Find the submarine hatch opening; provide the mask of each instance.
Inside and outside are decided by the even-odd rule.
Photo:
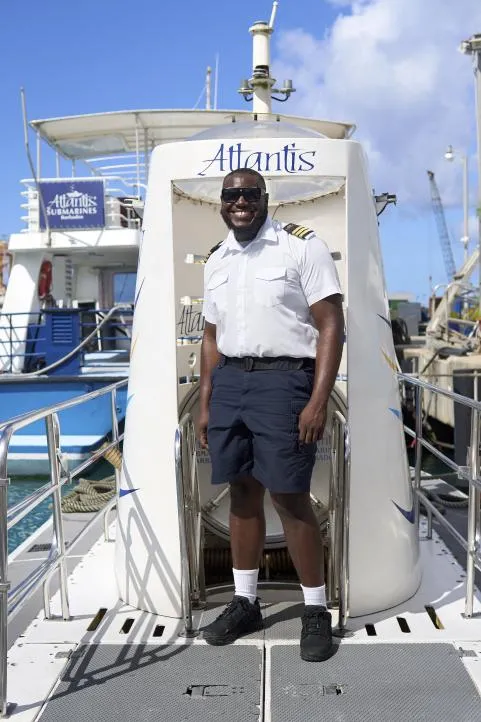
[[[226,236],[227,232],[220,214],[220,199],[221,178],[197,178],[176,181],[172,186],[175,291],[177,302],[177,368],[179,420],[188,412],[196,423],[199,409],[200,348],[204,326],[202,308],[204,258],[212,247]],[[327,244],[333,255],[343,291],[346,275],[345,266],[346,228],[345,178],[313,176],[305,179],[265,175],[269,197],[269,212],[271,217],[285,223],[294,222],[312,228]],[[336,413],[347,419],[347,389],[345,383],[338,383],[332,392],[328,410],[328,421],[323,439],[319,442],[311,489],[312,504],[319,522],[324,542],[326,579],[337,588],[332,568],[337,566],[333,539],[339,539],[340,524],[336,518],[339,498],[337,479],[340,460],[336,448]],[[197,446],[197,467],[202,515],[205,580],[208,587],[230,581],[232,565],[229,541],[229,499],[228,486],[212,486],[210,482],[210,460],[208,452]],[[281,524],[268,495],[265,496],[266,539],[259,579],[265,581],[293,581],[297,578],[287,550]],[[331,600],[337,597],[337,590],[331,588],[328,593]],[[340,371],[345,370],[344,356]]]

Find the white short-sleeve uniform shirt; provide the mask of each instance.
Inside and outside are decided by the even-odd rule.
[[[216,339],[219,352],[228,357],[272,357],[315,358],[318,335],[309,307],[328,296],[341,293],[337,272],[327,244],[312,233],[303,239],[286,232],[281,223],[268,218],[256,236],[249,244],[239,244],[231,230],[223,243],[210,257],[205,265],[203,314],[207,322],[216,325]]]

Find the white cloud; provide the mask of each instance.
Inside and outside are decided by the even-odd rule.
[[[280,34],[275,49],[274,75],[279,79],[292,78],[297,91],[290,103],[290,112],[311,116],[352,121],[358,126],[355,137],[363,142],[370,160],[371,177],[377,191],[396,192],[403,205],[427,204],[430,196],[425,169],[435,170],[445,205],[460,202],[460,177],[442,157],[448,143],[462,150],[469,149],[473,154],[475,141],[474,86],[471,59],[457,51],[460,41],[481,30],[481,2],[476,0],[328,0],[339,9],[339,15],[323,38],[299,29]],[[475,172],[474,156],[470,167]]]

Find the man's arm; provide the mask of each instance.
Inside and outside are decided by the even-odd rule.
[[[328,401],[335,382],[342,355],[344,335],[344,320],[342,308],[342,298],[340,294],[335,294],[321,300],[310,306],[310,311],[319,334],[317,347],[314,385],[310,400],[301,413],[299,419],[299,440],[304,443],[311,443],[321,439],[325,428]]]
[[[200,409],[197,427],[198,437],[202,448],[207,448],[207,430],[209,414],[209,406],[212,388],[211,383],[211,377],[212,371],[219,361],[220,355],[217,347],[216,338],[216,325],[206,321],[204,331],[201,347],[200,380]]]

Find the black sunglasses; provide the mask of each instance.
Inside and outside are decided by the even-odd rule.
[[[256,186],[244,187],[246,188],[239,187],[223,188],[221,192],[221,198],[224,203],[232,203],[238,201],[241,196],[248,202],[258,202],[266,191]]]

